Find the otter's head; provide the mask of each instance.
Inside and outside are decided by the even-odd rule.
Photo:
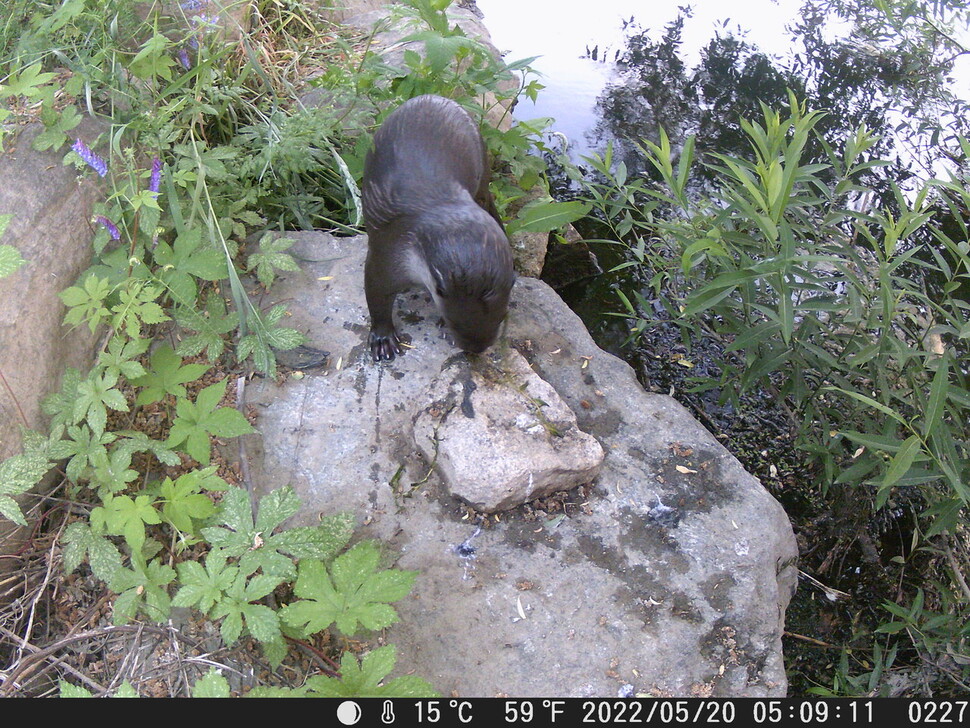
[[[507,313],[511,288],[510,284],[497,289],[487,289],[477,294],[469,295],[463,292],[443,288],[435,294],[439,309],[457,344],[464,351],[477,354],[483,352],[494,343]]]
[[[454,337],[456,344],[466,352],[481,353],[495,342],[501,325],[507,314],[510,294],[515,281],[511,251],[503,229],[490,217],[483,212],[469,220],[457,231],[452,229],[447,237],[426,248],[429,277],[428,286],[439,310]]]

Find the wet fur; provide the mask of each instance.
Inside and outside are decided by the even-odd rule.
[[[387,118],[375,135],[374,147],[366,158],[362,191],[364,215],[369,241],[365,275],[365,292],[371,317],[370,348],[375,361],[389,360],[403,353],[400,338],[391,318],[395,294],[419,284],[428,289],[461,349],[480,353],[493,343],[507,311],[509,294],[514,283],[511,249],[488,189],[488,171],[484,144],[475,122],[458,104],[438,96],[423,96],[407,101]]]

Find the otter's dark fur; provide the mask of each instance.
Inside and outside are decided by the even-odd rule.
[[[365,294],[371,318],[370,348],[374,361],[391,360],[404,352],[392,319],[392,304],[397,293],[418,284],[427,288],[461,349],[478,354],[494,343],[508,307],[509,295],[515,279],[510,246],[488,189],[488,171],[484,144],[476,123],[458,104],[442,97],[427,95],[410,99],[389,115],[374,137],[374,147],[366,158],[362,189],[363,209],[369,241],[365,272]]]

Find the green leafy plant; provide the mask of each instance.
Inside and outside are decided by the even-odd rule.
[[[692,139],[675,152],[662,130],[658,142],[643,141],[641,150],[662,184],[625,179],[625,168],[606,159],[590,160],[605,180],[588,188],[587,198],[614,245],[626,245],[629,257],[618,268],[636,268],[640,280],[649,280],[655,302],[638,292],[620,297],[635,340],[669,321],[683,330],[685,343],[697,332],[713,332],[725,345],[718,376],[694,376],[693,392],[714,391],[737,407],[745,392],[782,402],[815,487],[823,496],[838,488],[856,488],[872,512],[904,502],[919,508],[925,540],[958,531],[970,500],[969,388],[959,361],[965,359],[970,312],[960,291],[970,278],[966,223],[960,222],[956,238],[933,222],[942,209],[960,221],[969,201],[964,180],[932,181],[909,196],[896,189],[891,209],[857,209],[867,193],[863,173],[883,163],[866,155],[876,141],[863,127],[847,138],[840,150],[823,145],[825,162],[807,160],[806,151],[822,113],[809,111],[792,96],[786,114],[762,106],[762,119],[740,121],[752,151],[748,157],[714,154],[696,161]],[[694,164],[704,164],[716,183],[700,191],[689,187]],[[955,608],[928,623],[936,629],[948,621],[951,633],[964,610]],[[893,645],[879,647],[881,658],[891,661],[898,652]],[[910,607],[886,608],[916,624]],[[901,629],[902,621],[883,625]]]
[[[5,244],[0,244],[0,278],[8,276],[12,274],[26,263],[17,249],[11,245]],[[12,214],[0,215],[0,237],[1,239],[13,217]]]
[[[224,379],[199,391],[194,403],[185,398],[176,400],[176,416],[173,422],[166,445],[173,448],[181,448],[202,465],[208,465],[211,455],[210,436],[223,437],[234,437],[253,432],[253,428],[241,413],[235,408],[218,406],[224,395],[228,380]]]
[[[171,395],[177,398],[186,398],[185,384],[197,380],[211,368],[203,364],[183,364],[183,361],[168,344],[163,344],[152,353],[150,359],[150,369],[141,375],[130,378],[132,385],[142,388],[135,402],[136,405],[149,404],[160,400],[166,395]]]
[[[294,239],[276,236],[267,232],[259,241],[259,253],[255,253],[249,256],[247,265],[250,271],[255,270],[258,280],[264,287],[269,288],[275,279],[276,271],[295,271],[299,269],[297,264],[293,257],[284,251],[288,250],[294,243]]]
[[[22,441],[22,453],[10,457],[0,462],[0,514],[21,526],[27,525],[24,515],[14,497],[28,491],[36,485],[51,467],[50,441],[43,436],[24,429]]]
[[[305,640],[326,629],[348,636],[389,626],[399,618],[391,604],[407,595],[416,574],[382,567],[383,554],[377,543],[363,542],[346,551],[354,521],[348,516],[328,516],[316,527],[285,528],[300,506],[290,487],[263,496],[254,511],[248,491],[227,485],[212,460],[212,438],[231,438],[253,431],[244,415],[222,404],[229,378],[199,388],[202,376],[215,378],[236,365],[276,375],[275,352],[300,345],[304,335],[283,325],[286,308],[259,309],[240,278],[246,272],[268,288],[280,272],[296,270],[289,239],[265,232],[268,227],[328,227],[349,232],[360,224],[358,178],[372,119],[303,108],[286,73],[266,62],[255,31],[244,38],[240,55],[202,17],[170,18],[156,7],[144,23],[129,0],[74,0],[48,5],[13,0],[0,34],[0,57],[10,70],[0,81],[0,119],[37,120],[45,126],[34,143],[40,151],[69,147],[64,162],[102,181],[106,199],[95,206],[94,264],[61,293],[67,324],[105,333],[96,363],[88,373],[68,368],[42,408],[52,421],[50,437],[25,433],[23,453],[0,463],[0,513],[21,525],[27,522],[16,499],[39,482],[56,460],[65,460],[66,494],[77,501],[59,541],[67,573],[86,568],[114,594],[113,623],[167,620],[173,605],[193,609],[217,623],[227,645],[253,636],[274,665],[284,658],[287,640]],[[403,68],[388,68],[376,54],[338,37],[323,45],[317,16],[300,14],[306,37],[297,38],[282,17],[258,28],[276,42],[326,68],[325,81],[353,88],[366,107],[391,106],[424,91],[444,93],[483,113],[474,100],[495,91],[496,103],[509,101],[520,89],[501,86],[517,70],[528,72],[528,60],[507,66],[447,21],[448,2],[417,0],[407,9],[424,52],[408,52]],[[379,648],[359,659],[344,653],[340,677],[311,679],[306,694],[413,696],[435,694],[430,685],[413,676],[387,680],[395,659],[394,648]],[[544,126],[539,122],[485,135],[503,165],[495,193],[503,208],[543,179],[543,162],[529,152]],[[547,196],[524,210],[520,230],[552,229],[583,213],[583,204],[555,205]],[[85,108],[113,120],[101,139],[73,138]],[[212,671],[192,688],[195,695],[228,696],[226,680]],[[0,276],[12,275],[25,263],[13,246],[0,245]],[[262,234],[258,249],[249,253],[244,245],[253,231]],[[61,683],[62,695],[87,696],[88,690]],[[288,13],[279,3],[254,8],[257,13]],[[523,81],[522,91],[534,96],[539,84]],[[135,695],[127,682],[115,694]],[[1,236],[11,216],[0,216]],[[185,361],[204,354],[208,363]]]
[[[302,687],[293,689],[281,688],[257,688],[250,693],[250,697],[381,697],[385,698],[400,697],[433,697],[437,695],[431,686],[419,676],[407,675],[384,682],[396,663],[396,649],[391,645],[373,649],[359,661],[352,655],[346,652],[340,660],[340,678],[318,676],[310,677]]]
[[[350,536],[349,523],[347,517],[334,517],[314,527],[291,528],[273,535],[273,531],[286,520],[296,514],[299,508],[299,501],[291,487],[277,490],[261,499],[255,519],[246,493],[239,489],[231,489],[223,499],[217,525],[204,529],[203,534],[209,543],[231,556],[239,558],[243,574],[247,576],[258,570],[289,579],[295,578],[296,574],[293,558],[308,558],[324,560],[331,558],[345,545]]]
[[[286,623],[307,635],[326,629],[333,623],[344,634],[355,634],[358,624],[368,630],[382,629],[398,621],[396,613],[386,602],[402,600],[410,591],[417,573],[394,570],[377,570],[381,551],[371,542],[365,542],[357,545],[333,561],[329,575],[324,563],[318,560],[302,560],[293,592],[301,599],[284,607],[279,615]]]

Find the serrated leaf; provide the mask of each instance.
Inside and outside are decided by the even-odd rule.
[[[314,676],[308,679],[305,686],[307,690],[306,695],[324,697],[425,697],[438,695],[430,684],[417,676],[405,676],[381,684],[393,668],[396,661],[396,649],[392,644],[373,650],[362,658],[359,664],[351,653],[345,652],[341,659],[340,678],[331,678],[323,676]]]
[[[173,607],[196,607],[204,614],[208,614],[213,607],[231,587],[240,571],[236,566],[227,566],[225,555],[216,549],[207,554],[205,566],[193,561],[180,562],[177,567],[181,587],[173,599]]]
[[[140,551],[145,539],[145,526],[161,523],[161,518],[154,506],[154,498],[146,494],[132,498],[126,495],[110,496],[105,499],[105,524],[111,534],[123,536],[134,552]]]
[[[152,439],[142,432],[122,430],[115,433],[124,437],[115,444],[116,452],[124,452],[130,455],[136,452],[150,452],[162,463],[173,467],[179,465],[181,461],[177,454],[167,447],[164,442]]]
[[[300,500],[291,486],[276,489],[260,499],[258,513],[255,524],[256,530],[265,534],[269,534],[286,520],[298,512],[300,505]]]
[[[82,687],[74,685],[62,679],[58,679],[59,697],[62,698],[90,698],[94,695],[89,691]]]
[[[261,642],[267,643],[277,641],[281,638],[279,618],[275,611],[262,604],[250,604],[243,609],[246,626],[251,635]]]
[[[230,645],[239,639],[244,625],[256,639],[266,642],[273,642],[282,638],[279,626],[279,619],[275,611],[261,604],[253,604],[274,590],[284,580],[279,577],[262,574],[250,578],[240,569],[233,583],[212,609],[211,616],[215,619],[224,618],[221,631],[224,640]]]
[[[160,400],[167,394],[179,397],[186,397],[185,383],[195,381],[206,373],[211,368],[204,364],[192,363],[183,365],[183,361],[175,352],[170,345],[166,343],[158,347],[150,356],[150,371],[144,376],[132,380],[131,385],[143,388],[136,400],[136,404],[147,404]]]
[[[281,610],[281,618],[288,624],[309,634],[325,629],[332,623],[347,636],[354,634],[358,623],[368,629],[383,629],[398,620],[396,612],[385,603],[405,598],[412,586],[417,573],[394,570],[377,571],[380,553],[372,542],[363,542],[333,561],[329,576],[323,563],[310,559],[300,560],[294,593],[302,599]]]
[[[114,603],[113,623],[117,625],[129,622],[140,612],[153,621],[159,622],[167,618],[170,612],[171,602],[166,587],[175,577],[175,570],[157,560],[146,563],[141,556],[133,553],[131,561],[131,569],[122,568],[117,571],[109,583],[108,588],[119,594]]]
[[[221,437],[232,437],[253,432],[253,428],[238,411],[230,407],[216,408],[225,391],[227,379],[222,380],[200,391],[194,403],[184,399],[179,399],[176,405],[176,418],[170,430],[166,445],[170,447],[181,447],[190,455],[204,465],[209,463],[211,452],[209,434]]]
[[[192,688],[192,698],[226,698],[230,697],[230,689],[228,681],[217,669],[212,667],[206,675],[196,681]]]
[[[281,631],[279,637],[280,638],[261,642],[263,656],[273,669],[277,669],[286,657],[288,653],[288,646]]]
[[[22,511],[16,501],[8,495],[0,495],[0,515],[21,526],[26,527],[28,524]]]
[[[214,411],[206,420],[206,428],[213,435],[224,438],[235,437],[254,432],[252,425],[238,410],[230,407],[223,407]]]
[[[0,244],[0,278],[8,276],[12,274],[22,266],[26,264],[26,260],[23,259],[18,249],[6,244]]]

